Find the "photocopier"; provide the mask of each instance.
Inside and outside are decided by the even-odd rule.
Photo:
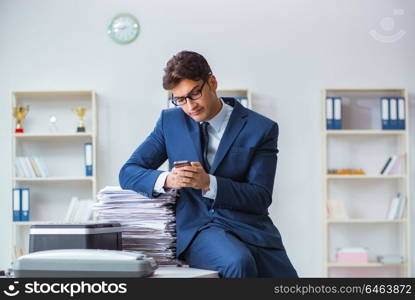
[[[89,222],[85,223],[61,223],[39,224],[32,225],[30,229],[29,246],[29,254],[18,257],[12,264],[11,268],[8,272],[8,276],[17,278],[26,277],[144,277],[151,276],[158,267],[154,259],[140,252],[128,251],[122,251],[122,241],[121,237],[122,229],[120,223],[106,223]]]

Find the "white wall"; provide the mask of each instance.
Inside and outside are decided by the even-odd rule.
[[[320,177],[320,89],[324,87],[374,87],[378,86],[407,87],[414,99],[415,85],[414,75],[415,65],[415,1],[339,0],[219,1],[160,0],[144,1],[73,0],[69,1],[35,0],[0,0],[0,225],[1,231],[0,268],[7,268],[9,254],[8,245],[11,233],[9,196],[11,192],[10,133],[12,129],[10,94],[12,90],[40,90],[93,89],[97,91],[99,104],[99,187],[117,184],[118,169],[152,128],[164,103],[161,81],[163,67],[168,59],[179,50],[188,49],[199,51],[207,58],[222,88],[242,87],[252,89],[256,110],[280,123],[279,157],[274,202],[271,208],[272,218],[281,231],[289,256],[301,276],[322,276]],[[106,27],[111,18],[120,11],[134,14],[141,23],[142,31],[137,41],[127,46],[117,45],[106,36]],[[371,28],[380,31],[379,22],[383,17],[391,16],[395,8],[404,9],[404,16],[395,16],[396,27],[406,30],[407,34],[397,42],[388,44],[374,40],[368,33]],[[414,119],[414,101],[411,101],[411,114]]]

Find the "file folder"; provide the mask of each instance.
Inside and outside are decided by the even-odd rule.
[[[334,129],[342,129],[342,99],[341,97],[338,97],[334,98]]]
[[[92,156],[92,143],[89,142],[84,144],[85,162],[85,168],[86,176],[91,176],[93,175]]]
[[[20,206],[21,208],[20,202],[21,204],[21,192],[19,188],[13,188],[13,200],[12,204],[13,214],[13,220],[14,222],[19,221],[21,221],[21,211]]]
[[[388,98],[384,97],[382,98],[381,99],[381,119],[382,129],[385,130],[386,130],[390,129],[389,112],[389,102]]]
[[[29,188],[21,188],[21,221],[29,221],[30,217],[30,192]]]
[[[398,109],[397,103],[397,99],[395,98],[389,98],[390,104],[389,102],[390,108],[390,129],[396,130],[397,128],[398,130],[398,120],[397,107]]]
[[[326,125],[328,130],[333,129],[334,129],[334,125],[333,110],[333,98],[329,97],[327,97],[326,100]]]
[[[397,102],[398,100],[398,129],[405,130],[405,101],[404,97],[398,97]]]

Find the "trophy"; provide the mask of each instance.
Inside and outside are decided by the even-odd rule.
[[[55,115],[51,115],[49,119],[49,131],[52,133],[56,133],[58,132],[58,128],[56,124],[57,120],[56,116]]]
[[[15,119],[16,117],[16,126],[15,133],[24,133],[23,124],[22,124],[24,119],[28,113],[29,111],[29,106],[24,107],[22,106],[17,106],[13,108],[13,115]]]
[[[77,128],[77,132],[83,132],[87,131],[85,129],[84,117],[87,109],[82,107],[78,107],[73,109],[73,111],[78,115],[79,119],[79,123]]]

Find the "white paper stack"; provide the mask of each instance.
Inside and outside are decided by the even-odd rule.
[[[98,193],[97,197],[98,201],[94,206],[94,210],[99,221],[114,222],[119,222],[123,228],[122,237],[123,250],[136,251],[142,252],[154,258],[160,264],[176,264],[176,239],[175,206],[176,195],[174,193],[170,194],[162,194],[156,198],[149,198],[143,195],[130,190],[124,190],[117,186],[107,186]]]

